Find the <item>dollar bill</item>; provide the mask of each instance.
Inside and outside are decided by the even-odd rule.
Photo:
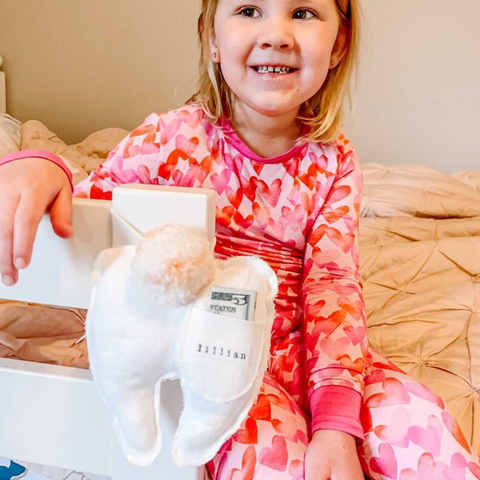
[[[214,313],[228,316],[249,321],[253,321],[256,301],[256,292],[251,290],[246,290],[234,288],[213,286],[212,290],[210,306],[210,311]]]

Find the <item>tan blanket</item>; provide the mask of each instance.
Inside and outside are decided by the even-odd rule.
[[[387,166],[363,164],[364,186],[360,227],[360,260],[368,322],[368,334],[371,344],[408,373],[430,387],[447,401],[468,439],[480,454],[480,170],[449,175],[418,165]],[[28,308],[17,304],[0,304],[0,355],[75,366],[88,367],[84,342],[74,343],[82,334],[84,312],[65,309]],[[30,121],[23,125],[22,149],[37,148],[50,150],[67,158],[86,173],[95,168],[127,133],[117,128],[98,131],[77,145],[67,146],[39,122]]]
[[[368,337],[371,344],[402,369],[434,390],[448,403],[468,439],[480,454],[480,190],[474,180],[480,178],[480,171],[459,175],[446,175],[428,168],[417,166],[386,167],[373,164],[363,165],[365,193],[362,204],[362,214],[367,216],[360,220],[360,264],[368,322]],[[464,184],[455,177],[467,180]]]

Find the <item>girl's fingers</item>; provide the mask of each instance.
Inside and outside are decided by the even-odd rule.
[[[52,204],[50,210],[50,214],[52,226],[56,234],[63,238],[69,238],[73,236],[72,217],[72,194],[70,186],[63,188],[59,193]]]
[[[16,269],[21,269],[25,268],[30,264],[33,246],[38,228],[46,207],[44,202],[28,194],[23,194],[16,210],[14,224],[13,247],[13,261]]]
[[[18,278],[18,270],[27,267],[30,262],[35,238],[39,223],[48,206],[52,204],[51,214],[52,224],[56,233],[60,236],[67,238],[73,235],[71,223],[72,212],[70,184],[67,177],[58,167],[47,160],[34,158],[25,158],[1,166],[0,185],[0,273],[5,284],[10,285],[15,284]]]
[[[15,213],[19,200],[17,196],[11,199],[3,199],[2,215],[0,217],[0,271],[3,283],[8,286],[11,286],[15,284],[18,278],[18,272],[13,263],[13,247],[14,223]]]

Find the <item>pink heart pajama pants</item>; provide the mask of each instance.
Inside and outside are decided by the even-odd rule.
[[[361,415],[361,420],[365,434],[364,442],[357,438],[357,451],[365,477],[376,480],[480,480],[480,466],[478,458],[442,399],[425,386],[403,372],[370,346]],[[305,478],[304,459],[310,436],[309,406],[304,388],[298,389],[298,380],[302,373],[301,360],[305,350],[301,348],[299,332],[291,332],[288,342],[282,341],[272,347],[272,357],[258,398],[238,432],[224,444],[213,460],[207,464],[208,474],[212,480],[301,480]]]

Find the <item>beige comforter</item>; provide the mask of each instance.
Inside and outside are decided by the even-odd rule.
[[[402,369],[434,390],[448,403],[468,439],[480,454],[480,171],[451,176],[420,166],[384,167],[373,164],[363,165],[364,179],[364,192],[360,225],[360,262],[368,322],[368,336],[370,343]],[[468,181],[463,183],[456,178]]]
[[[401,368],[430,387],[447,401],[469,440],[480,454],[480,170],[449,175],[419,165],[387,166],[363,164],[364,187],[360,227],[360,259],[368,321],[368,334],[371,344]],[[82,336],[84,312],[66,309],[31,308],[23,304],[4,304],[0,305],[0,355],[82,367],[89,366],[84,342],[74,343]],[[51,150],[69,160],[78,181],[95,168],[128,132],[120,129],[107,129],[95,133],[77,145],[67,146],[39,122],[31,121],[23,125],[22,149],[35,148]]]

